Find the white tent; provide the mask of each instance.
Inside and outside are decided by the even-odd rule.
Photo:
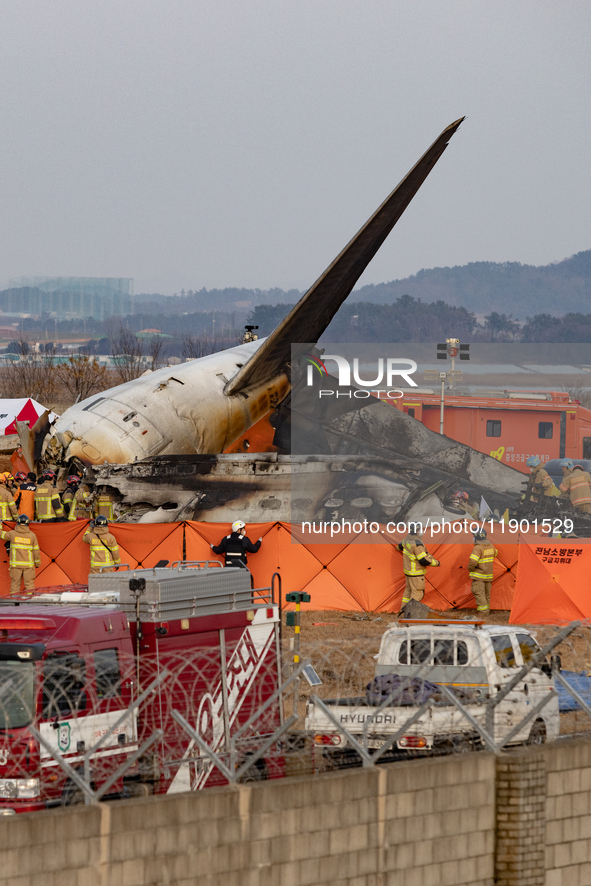
[[[28,421],[31,428],[34,425],[38,417],[42,415],[46,407],[31,398],[18,398],[14,399],[0,399],[0,435],[16,434],[15,420]],[[55,414],[51,413],[50,418],[55,418]]]

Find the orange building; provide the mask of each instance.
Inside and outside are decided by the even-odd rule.
[[[444,432],[446,436],[496,458],[503,463],[529,474],[525,461],[531,455],[537,455],[544,462],[558,458],[591,458],[591,411],[583,407],[566,392],[512,391],[479,391],[469,394],[446,391],[444,402]],[[440,425],[440,394],[419,389],[408,393],[400,400],[388,402],[421,422],[429,429],[439,433]]]
[[[446,436],[465,444],[527,474],[526,459],[531,455],[538,455],[543,463],[560,458],[591,459],[591,412],[564,392],[514,391],[482,391],[472,394],[446,391],[444,403],[444,432]],[[440,394],[427,389],[418,389],[407,394],[400,400],[385,400],[390,404],[421,422],[429,429],[438,433],[440,428]],[[276,452],[273,442],[274,430],[269,421],[270,416],[265,416],[224,451],[229,453],[248,452]]]

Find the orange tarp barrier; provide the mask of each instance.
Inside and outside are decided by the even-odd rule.
[[[591,547],[576,539],[566,539],[559,541],[551,540],[521,545],[519,553],[519,566],[510,623],[559,624],[581,619],[591,618],[591,595],[589,591],[591,563]]]
[[[248,524],[248,536],[253,542],[262,536],[263,542],[260,551],[255,555],[248,555],[248,566],[252,573],[256,587],[266,587],[270,585],[272,576],[276,571],[280,574],[283,594],[300,591],[322,570],[322,565],[304,546],[292,545],[289,529],[279,522],[272,524]],[[210,547],[211,542],[217,544],[229,531],[228,524],[199,523],[190,521],[186,523],[186,556],[187,560],[212,559],[223,561],[223,557],[214,554]],[[303,604],[304,608],[314,608],[307,604]]]
[[[402,568],[402,556],[395,547],[401,538],[382,529],[368,545],[352,533],[331,544],[325,542],[322,536],[292,535],[290,524],[273,522],[261,524],[248,524],[248,536],[254,541],[262,535],[263,543],[259,552],[248,557],[256,587],[268,587],[275,571],[281,576],[283,600],[287,592],[304,591],[311,594],[313,600],[303,608],[399,612],[405,583]],[[182,523],[150,524],[111,524],[109,528],[118,541],[122,561],[131,568],[152,567],[161,559],[171,562],[184,559],[188,561],[220,560],[209,547],[231,531],[229,525],[189,521]],[[468,571],[468,559],[474,543],[470,533],[425,532],[424,539],[427,549],[441,562],[441,566],[427,570],[425,603],[434,609],[475,608]],[[30,524],[39,539],[42,564],[35,581],[39,587],[87,583],[91,549],[81,540],[88,525],[86,520],[51,524]],[[493,609],[511,609],[519,554],[518,538],[495,527],[489,537],[500,553],[495,562],[491,601]],[[519,608],[531,613],[529,598],[544,582],[540,578],[521,583]],[[0,595],[9,594],[7,557],[0,545]],[[529,551],[535,537],[528,536],[523,549]],[[568,597],[578,609],[582,604],[570,593]],[[529,575],[530,569],[526,567],[521,575]]]
[[[170,563],[183,559],[183,541],[182,524],[170,523],[151,524],[109,524],[109,530],[117,540],[120,551],[121,562],[129,564],[130,568],[146,568],[155,566],[160,559],[167,559]]]

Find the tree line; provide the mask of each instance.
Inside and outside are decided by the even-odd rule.
[[[337,342],[432,342],[454,336],[475,342],[591,343],[591,314],[571,312],[559,317],[546,313],[536,314],[520,322],[511,314],[495,311],[482,315],[439,299],[432,302],[405,293],[390,303],[384,304],[353,300],[345,302],[328,328],[324,338]],[[259,303],[249,312],[204,311],[184,314],[161,312],[155,313],[144,312],[100,321],[93,318],[64,320],[58,321],[47,316],[22,318],[15,329],[15,339],[44,340],[51,346],[54,340],[66,336],[82,336],[90,339],[81,351],[91,354],[112,354],[112,341],[125,329],[133,338],[144,329],[156,329],[168,337],[162,347],[167,356],[186,357],[187,340],[192,340],[192,352],[198,351],[197,356],[237,344],[241,339],[245,322],[258,326],[260,337],[269,334],[295,305],[295,299],[274,304]],[[15,352],[11,343],[7,350]]]
[[[583,343],[591,343],[591,314],[571,313],[559,318],[548,314],[537,314],[521,323],[511,315],[494,311],[480,317],[463,307],[457,307],[440,300],[429,303],[405,294],[390,304],[374,304],[370,302],[350,302],[343,305],[327,329],[324,338],[334,342],[425,342],[442,341],[451,336],[474,342]],[[256,306],[249,316],[248,322],[259,326],[260,335],[268,335],[292,308],[292,304],[263,305]]]

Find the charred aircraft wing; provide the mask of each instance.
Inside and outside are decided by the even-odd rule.
[[[244,366],[230,380],[225,388],[225,393],[231,395],[273,377],[291,360],[291,343],[314,342],[318,340],[421,186],[446,148],[464,118],[460,118],[446,128],[405,177],[279,325],[265,340],[263,344]]]

